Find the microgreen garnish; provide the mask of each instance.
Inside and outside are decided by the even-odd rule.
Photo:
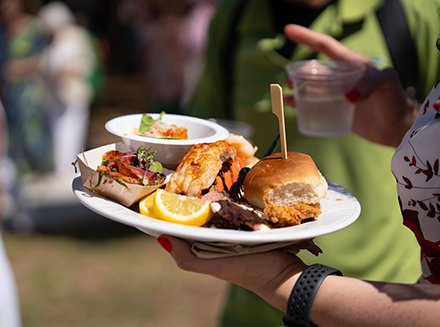
[[[150,147],[147,151],[143,145],[141,145],[135,152],[139,162],[139,167],[146,170],[157,173],[162,174],[163,170],[162,164],[159,162],[153,160],[154,156],[155,155],[157,151],[151,151],[150,153]]]

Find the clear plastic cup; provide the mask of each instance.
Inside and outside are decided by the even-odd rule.
[[[342,61],[307,60],[288,63],[285,68],[292,83],[294,88],[294,99],[297,112],[297,123],[299,132],[305,135],[323,137],[342,135],[351,131],[355,110],[355,105],[348,102],[345,98],[345,93],[352,89],[360,78],[365,70],[365,66],[361,64]]]

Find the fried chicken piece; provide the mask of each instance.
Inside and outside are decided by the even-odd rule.
[[[316,219],[321,213],[320,209],[311,205],[305,204],[295,204],[291,206],[276,206],[265,197],[263,199],[265,206],[264,213],[269,219],[277,227],[284,227],[302,224],[307,221],[311,221]]]
[[[190,196],[200,196],[203,190],[208,189],[214,182],[218,173],[221,169],[224,162],[235,159],[236,153],[235,148],[225,141],[218,141],[214,143],[203,143],[194,145],[191,150],[187,152],[175,171],[172,175],[166,187],[167,191]]]

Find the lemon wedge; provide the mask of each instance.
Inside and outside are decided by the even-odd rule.
[[[139,203],[139,207],[140,213],[146,216],[153,218],[158,218],[154,211],[154,199],[155,193],[151,193],[142,199],[141,200]]]
[[[167,221],[179,224],[194,226],[201,226],[205,223],[210,220],[213,215],[210,205],[211,201],[202,200],[198,198],[181,195],[166,191],[162,189],[158,189],[155,193],[154,200],[154,211],[158,218]]]

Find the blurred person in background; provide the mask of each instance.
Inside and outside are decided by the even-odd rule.
[[[95,97],[98,87],[94,70],[97,60],[97,50],[88,31],[76,27],[72,13],[64,8],[64,4],[49,4],[47,11],[53,6],[57,6],[49,24],[58,33],[52,34],[37,15],[42,6],[33,7],[33,15],[25,14],[29,12],[27,1],[36,4],[31,0],[0,0],[1,19],[5,26],[7,55],[2,71],[2,87],[10,131],[10,148],[9,155],[15,164],[16,170],[11,169],[7,176],[12,176],[15,170],[17,179],[13,180],[12,187],[5,192],[8,202],[4,217],[4,227],[17,232],[50,231],[69,226],[68,222],[77,221],[76,214],[68,215],[64,213],[60,221],[60,208],[78,205],[76,199],[71,191],[71,182],[75,173],[71,164],[86,145],[88,129],[90,103]]]
[[[0,327],[21,327],[21,317],[18,293],[16,287],[16,283],[13,271],[8,259],[4,246],[2,238],[2,215],[0,212]],[[0,172],[2,176],[2,184],[5,182],[5,177],[8,178],[9,170],[4,168],[8,166],[6,161],[7,140],[8,136],[5,112],[1,100],[0,103]],[[2,194],[4,186],[0,184],[0,194]]]
[[[41,55],[48,45],[48,38],[37,18],[29,13],[26,1],[18,0],[0,0],[0,18],[5,30],[5,38],[6,58],[2,65],[0,76],[9,131],[9,147],[8,154],[14,162],[18,172],[17,176],[22,177],[30,173],[40,174],[53,170],[52,144],[47,109],[45,105],[46,97],[46,90],[44,82],[39,70],[39,66]]]
[[[144,23],[143,39],[145,43],[145,50],[144,55],[146,75],[152,98],[154,112],[181,113],[182,109],[180,103],[184,90],[184,80],[183,69],[184,55],[179,37],[181,28],[189,9],[185,2],[178,0],[149,0],[145,2],[147,14]]]
[[[93,39],[89,31],[76,23],[74,15],[67,5],[61,2],[55,1],[44,5],[39,12],[38,17],[50,35],[51,41],[43,55],[41,67],[47,81],[50,98],[50,116],[53,147],[55,172],[73,172],[71,162],[75,161],[77,155],[86,147],[91,105],[96,95],[96,90],[93,83],[97,71],[101,66],[100,57]]]
[[[139,61],[138,67],[145,72],[148,93],[152,101],[152,112],[184,113],[189,99],[193,91],[200,74],[208,26],[212,16],[217,7],[217,0],[123,0],[119,6],[118,11],[118,18],[124,26],[126,31],[125,40],[134,49],[135,55],[132,57]]]
[[[188,103],[192,97],[200,77],[203,69],[205,48],[208,34],[209,25],[213,15],[217,9],[218,1],[212,0],[186,0],[190,8],[189,12],[186,16],[182,24],[179,35],[179,39],[182,45],[184,57],[183,66],[183,77],[184,89],[181,101],[181,106],[184,113],[188,107]]]
[[[353,50],[367,57],[380,68],[397,65],[400,58],[404,60],[404,71],[398,69],[402,83],[411,95],[422,101],[439,78],[440,55],[434,44],[440,27],[439,13],[440,1],[385,0],[267,0],[239,1],[223,0],[211,23],[204,71],[189,108],[189,114],[205,118],[233,119],[251,124],[256,132],[252,140],[259,149],[256,156],[263,157],[279,132],[277,117],[272,113],[269,84],[277,83],[284,87],[287,76],[283,66],[292,61],[325,57],[302,45],[290,41],[283,35],[283,27],[289,23],[295,23],[332,36]],[[298,254],[308,265],[317,262],[338,268],[347,276],[378,281],[411,283],[416,281],[421,273],[419,264],[420,252],[416,240],[409,230],[403,226],[397,199],[395,180],[389,170],[393,148],[372,143],[351,133],[340,137],[315,138],[302,135],[297,131],[295,111],[286,106],[285,111],[288,150],[309,154],[326,178],[343,186],[357,197],[362,207],[362,214],[355,223],[340,232],[314,239],[324,252],[317,258],[304,251]],[[250,291],[232,285],[222,319],[221,326],[278,326],[284,313],[272,307]],[[394,57],[390,40],[403,47]],[[412,81],[403,77],[412,70],[415,65],[417,71]],[[385,35],[385,26],[390,26],[390,12],[393,32]]]

